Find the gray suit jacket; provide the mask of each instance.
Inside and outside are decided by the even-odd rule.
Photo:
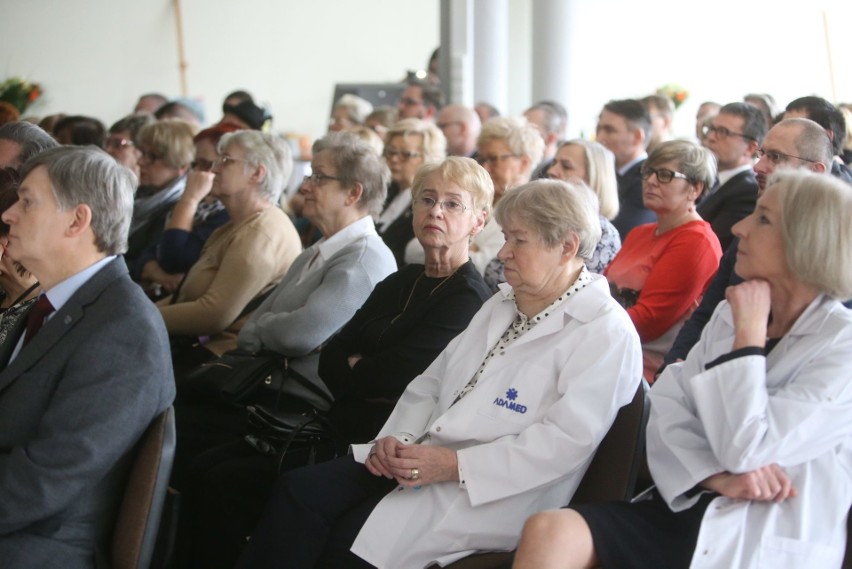
[[[95,557],[103,555],[125,482],[134,446],[152,419],[173,403],[174,385],[167,335],[158,311],[130,279],[123,260],[119,257],[100,270],[73,295],[0,375],[0,565],[5,569],[53,567],[90,569],[95,566]]]

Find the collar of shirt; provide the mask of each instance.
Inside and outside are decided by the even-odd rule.
[[[383,232],[403,213],[406,208],[410,207],[412,200],[412,193],[410,188],[398,192],[381,214],[376,223]]]
[[[308,263],[304,266],[298,280],[299,283],[309,274],[323,266],[326,261],[339,251],[348,245],[360,239],[370,235],[377,235],[372,216],[367,215],[352,223],[328,238],[323,238],[304,252],[310,255]]]
[[[547,307],[531,318],[528,317],[519,310],[515,301],[515,296],[512,290],[506,299],[515,302],[516,318],[512,324],[515,331],[520,335],[530,330],[538,323],[555,312],[558,307],[565,303],[572,294],[572,289],[579,288],[583,288],[593,280],[587,268],[583,266],[579,275],[576,280],[569,285],[564,293],[563,293]]]
[[[646,152],[642,152],[637,158],[629,162],[617,170],[617,173],[622,176],[634,166],[639,162],[645,160],[648,156]]]
[[[113,255],[104,258],[83,270],[69,277],[55,285],[44,293],[48,298],[55,310],[48,319],[62,308],[80,287],[81,287],[95,274],[116,257]]]
[[[743,171],[752,170],[752,164],[746,164],[739,167],[732,169],[720,171],[718,173],[719,188],[720,187],[727,183],[729,180]]]

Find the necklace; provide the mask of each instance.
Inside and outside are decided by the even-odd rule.
[[[4,312],[9,309],[13,307],[23,300],[37,288],[41,285],[37,280],[35,284],[34,284],[24,292],[10,304],[10,306],[4,309],[0,309],[0,312]]]
[[[401,312],[390,321],[392,325],[407,309],[416,289],[418,284],[425,274],[425,269],[418,276],[413,285],[403,308]],[[438,283],[429,293],[430,297],[440,288],[454,276],[458,270],[458,268],[453,271],[453,272]]]

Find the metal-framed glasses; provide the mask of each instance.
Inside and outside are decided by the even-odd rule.
[[[215,161],[200,158],[196,158],[195,160],[190,163],[191,169],[198,171],[207,172],[211,171],[215,163]]]
[[[702,129],[703,136],[708,136],[711,132],[716,134],[719,138],[724,139],[734,135],[749,140],[757,140],[753,137],[739,132],[732,131],[725,127],[719,127],[712,125],[705,125]]]
[[[318,186],[322,186],[326,181],[333,180],[339,180],[339,178],[337,177],[325,175],[321,173],[317,172],[310,175],[303,176],[303,183],[311,182]]]
[[[395,149],[391,148],[386,148],[383,154],[386,159],[399,158],[404,161],[410,160],[410,159],[422,156],[421,153],[404,150]]]
[[[459,215],[468,210],[468,207],[460,201],[453,199],[439,201],[432,197],[428,196],[420,196],[414,203],[414,207],[422,211],[430,211],[437,205],[445,212],[452,215]]]
[[[821,163],[817,160],[813,160],[772,150],[765,150],[763,147],[757,150],[758,157],[765,157],[774,165],[782,164],[789,159],[795,159],[811,163]]]
[[[665,168],[659,168],[657,169],[643,166],[641,170],[641,176],[643,180],[648,180],[653,173],[657,179],[661,184],[668,184],[675,178],[687,180],[690,179],[685,174]]]
[[[231,162],[235,162],[252,163],[249,160],[236,158],[223,154],[218,157],[212,164],[212,168],[223,168]]]
[[[497,155],[486,156],[480,155],[478,158],[478,162],[483,165],[490,163],[497,164],[506,160],[510,158],[515,158],[519,156],[510,153],[509,154]]]

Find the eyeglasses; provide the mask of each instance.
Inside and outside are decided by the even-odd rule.
[[[440,209],[448,214],[457,215],[462,214],[469,208],[459,201],[451,199],[449,200],[440,201],[428,196],[423,196],[414,201],[414,206],[421,211],[431,211],[436,205],[440,206]]]
[[[387,159],[398,157],[403,161],[411,160],[410,159],[422,156],[421,153],[409,151],[390,148],[386,148],[383,153],[384,157]]]
[[[406,106],[418,106],[423,104],[423,101],[415,99],[408,97],[403,97],[399,99],[399,104]]]
[[[214,165],[215,161],[206,160],[206,159],[197,158],[197,159],[191,162],[190,165],[193,170],[204,172],[208,172],[211,171]]]
[[[148,162],[152,163],[162,159],[164,156],[160,154],[155,153],[148,150],[141,150],[141,158]]]
[[[778,165],[783,163],[790,159],[795,159],[811,163],[822,163],[817,160],[813,160],[793,155],[791,155],[772,150],[766,150],[761,148],[757,150],[758,157],[765,157],[774,165]]]
[[[705,125],[702,129],[704,136],[708,136],[711,132],[716,133],[718,137],[724,139],[734,135],[749,140],[757,140],[753,137],[742,133],[732,131],[724,127],[719,127],[712,125]]]
[[[448,127],[454,125],[461,125],[464,123],[461,121],[448,121],[446,122],[440,123],[436,123],[436,125],[439,129],[443,130]]]
[[[326,181],[331,180],[339,180],[339,178],[322,174],[323,173],[312,173],[314,174],[303,176],[303,183],[311,182],[318,186],[322,186]]]
[[[107,139],[105,146],[108,149],[112,149],[123,148],[131,146],[135,146],[132,140],[124,138],[111,137]]]
[[[212,164],[211,168],[224,168],[228,163],[233,162],[238,162],[251,163],[251,161],[244,159],[235,158],[227,155],[220,155]]]
[[[661,168],[657,169],[648,167],[643,167],[641,170],[641,176],[643,180],[648,180],[653,173],[661,184],[669,184],[674,178],[678,178],[688,180],[689,178],[685,174],[665,168]]]
[[[484,165],[490,163],[496,164],[505,160],[509,158],[517,158],[518,156],[514,154],[505,154],[501,155],[484,156],[480,155],[478,158],[479,164]]]

